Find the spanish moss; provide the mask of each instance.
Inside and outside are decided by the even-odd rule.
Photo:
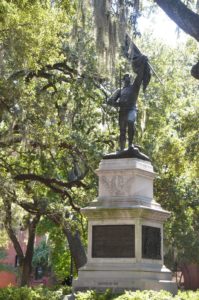
[[[125,45],[127,32],[133,37],[133,30],[135,29],[137,22],[137,17],[139,14],[140,4],[139,0],[130,1],[124,0],[93,0],[93,9],[96,28],[96,46],[99,56],[100,66],[110,72],[113,73],[115,69],[115,62],[118,54],[119,56],[123,52]]]

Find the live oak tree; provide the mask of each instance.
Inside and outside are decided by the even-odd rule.
[[[77,269],[85,263],[86,257],[77,226],[71,223],[71,207],[79,218],[79,207],[88,201],[95,193],[95,177],[93,170],[96,164],[96,160],[100,158],[103,147],[103,138],[105,143],[109,143],[108,139],[100,133],[102,93],[99,88],[98,74],[95,65],[94,42],[92,36],[83,29],[74,12],[75,7],[66,1],[58,4],[47,0],[44,5],[41,1],[2,1],[1,6],[1,80],[0,84],[1,92],[1,148],[0,157],[1,179],[1,195],[4,213],[4,225],[18,255],[21,274],[21,285],[28,284],[31,267],[36,227],[41,217],[46,216],[63,229],[68,241],[70,249]],[[15,228],[14,215],[17,206],[22,208],[27,220],[26,227],[29,231],[27,250],[24,254],[18,241]],[[87,173],[87,180],[82,181]],[[88,188],[92,191],[87,195]]]
[[[86,1],[27,1],[3,1],[0,5],[0,23],[1,27],[0,48],[1,61],[0,98],[1,112],[0,121],[0,167],[1,199],[5,227],[20,258],[21,284],[28,284],[36,229],[39,220],[49,219],[61,229],[67,238],[70,250],[77,269],[87,261],[82,239],[83,225],[80,209],[96,196],[97,180],[94,173],[103,152],[108,151],[113,147],[117,132],[114,113],[106,114],[103,103],[107,95],[106,88],[111,80],[99,67],[100,56],[105,45],[107,64],[111,67],[112,77],[118,79],[117,65],[110,58],[117,54],[115,35],[116,26],[120,26],[120,43],[122,43],[122,32],[126,28],[123,11],[119,13],[121,23],[105,23],[104,32],[97,31],[98,36],[97,51],[92,28],[102,23],[100,17],[105,18],[102,4],[108,1],[94,1],[94,12],[101,8],[101,14],[94,22],[89,11],[90,7]],[[174,100],[173,95],[178,93],[177,101],[183,112],[186,106],[180,105],[180,94],[184,97],[184,103],[191,102],[183,81],[176,76],[176,86],[172,77],[165,90],[160,89],[156,82],[153,84],[149,102],[143,101],[144,107],[140,104],[142,113],[138,122],[141,129],[137,134],[137,141],[142,144],[155,161],[161,151],[163,153],[157,167],[163,179],[168,179],[161,168],[165,159],[173,179],[177,175],[170,161],[176,162],[179,157],[170,155],[178,151],[182,141],[177,140],[174,148],[168,146],[169,155],[162,150],[166,147],[163,140],[167,140],[167,131],[161,131],[167,124],[167,118],[171,118],[171,112],[177,104],[169,102],[168,97]],[[29,231],[29,245],[26,253],[22,253],[15,230],[20,224]],[[173,74],[169,68],[159,64],[156,59],[160,53],[152,55],[156,68],[164,74]],[[106,35],[108,27],[111,41],[99,44],[100,38]],[[189,113],[179,117],[181,121],[185,119],[185,127],[189,125]],[[185,64],[187,69],[187,58],[182,56],[177,64]],[[195,128],[191,133],[190,140],[196,138]],[[175,126],[174,121],[168,129],[173,132]],[[154,130],[157,126],[156,121],[160,123],[155,135]],[[156,93],[161,90],[159,101]],[[163,180],[158,186],[161,192]],[[169,138],[166,145],[172,145]],[[186,141],[189,137],[185,129]],[[193,144],[190,151],[196,148]],[[107,121],[113,117],[112,123]],[[20,207],[20,214],[16,215]],[[163,114],[167,109],[167,115]]]

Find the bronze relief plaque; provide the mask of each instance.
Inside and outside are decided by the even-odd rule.
[[[131,258],[135,257],[135,225],[96,225],[92,227],[92,257],[95,258]]]
[[[142,226],[142,258],[153,259],[161,259],[161,229],[159,228],[148,226]]]

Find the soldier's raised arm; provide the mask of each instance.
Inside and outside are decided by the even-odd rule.
[[[148,60],[147,56],[143,55],[142,55],[134,59],[133,60],[133,70],[137,75],[135,79],[133,84],[134,88],[134,90],[138,95],[144,77],[144,73],[146,69],[146,65]]]

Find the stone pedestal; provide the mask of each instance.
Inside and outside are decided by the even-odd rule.
[[[155,174],[152,166],[150,162],[133,158],[123,158],[121,159],[103,159],[100,164],[99,168],[96,172],[99,177],[99,195],[96,201],[91,202],[90,206],[82,209],[82,213],[88,218],[88,260],[86,265],[79,270],[78,279],[73,281],[73,287],[74,291],[80,290],[95,289],[99,291],[103,291],[110,287],[115,292],[120,292],[124,290],[147,289],[158,290],[165,289],[175,294],[177,291],[177,287],[175,283],[171,281],[172,273],[163,265],[163,223],[169,216],[169,212],[162,209],[160,205],[153,200],[153,181]]]

